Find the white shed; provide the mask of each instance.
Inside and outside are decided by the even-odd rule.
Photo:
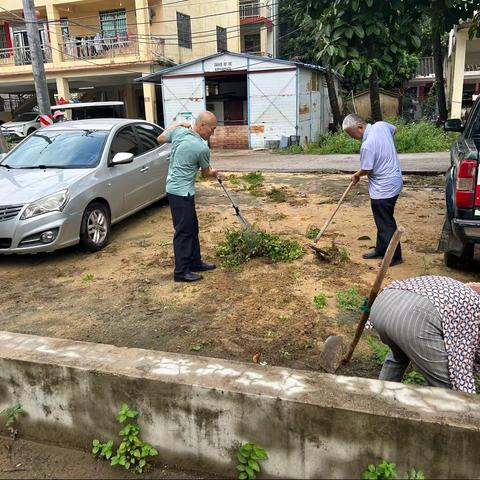
[[[173,67],[142,77],[137,81],[157,83],[162,85],[163,118],[166,126],[178,119],[193,120],[202,110],[210,110],[216,114],[219,126],[210,141],[211,148],[261,148],[278,146],[282,138],[303,143],[317,138],[320,133],[327,130],[331,119],[327,87],[323,68],[302,63],[229,52],[222,52]]]

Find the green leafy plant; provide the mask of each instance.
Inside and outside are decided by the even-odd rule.
[[[397,472],[395,463],[391,463],[386,460],[383,460],[382,463],[376,464],[369,464],[366,471],[363,472],[362,476],[362,480],[386,480],[395,479],[399,478]],[[402,478],[409,480],[425,480],[424,472],[417,470],[413,468]]]
[[[424,376],[413,368],[410,369],[410,370],[406,372],[402,381],[405,384],[426,385],[428,385],[428,383]]]
[[[116,451],[116,455],[113,455],[113,439],[104,443],[95,438],[92,443],[92,454],[110,460],[111,466],[118,465],[122,466],[127,470],[132,469],[137,473],[141,473],[150,466],[147,462],[148,457],[152,457],[158,455],[158,451],[150,445],[139,438],[140,428],[136,423],[127,423],[117,435],[122,436],[122,440]],[[127,404],[122,404],[116,419],[121,425],[128,419],[132,419],[137,417],[140,412],[130,409]]]
[[[259,171],[255,171],[257,172],[251,172],[247,174],[242,176],[241,179],[246,183],[252,186],[258,187],[263,185],[264,178],[263,174]]]
[[[370,347],[372,351],[373,356],[377,365],[382,366],[389,351],[389,347],[383,343],[372,336],[367,336],[367,342]]]
[[[309,225],[307,229],[305,234],[306,238],[311,239],[315,239],[320,231],[320,227],[319,229],[316,225]]]
[[[0,412],[0,416],[5,417],[6,419],[5,426],[11,438],[15,440],[18,434],[18,430],[14,427],[17,421],[18,415],[24,413],[20,404],[15,405],[7,408]]]
[[[345,310],[354,311],[358,310],[360,305],[362,302],[362,298],[358,291],[355,287],[351,287],[346,290],[342,291],[336,291],[335,294],[339,305],[341,309]]]
[[[323,309],[326,305],[327,302],[325,293],[321,293],[323,292],[320,293],[314,297],[313,302],[318,309]]]
[[[225,239],[217,245],[216,254],[224,266],[229,267],[237,267],[246,262],[251,258],[260,257],[264,257],[269,258],[275,261],[290,262],[297,259],[302,256],[304,252],[302,247],[298,242],[290,240],[284,240],[277,236],[261,230],[240,229],[240,230],[231,229],[226,231]]]
[[[206,345],[204,343],[200,343],[200,342],[192,345],[190,349],[192,351],[199,351],[203,349]]]
[[[268,193],[267,191],[267,196],[273,201],[278,203],[282,203],[287,201],[287,196],[285,190],[283,189],[272,188]]]
[[[239,462],[236,467],[239,473],[238,478],[240,480],[256,480],[256,474],[261,472],[259,461],[266,460],[268,457],[266,450],[252,443],[246,443],[241,445],[236,454],[236,456]]]
[[[240,185],[241,182],[239,178],[234,174],[230,174],[227,178],[227,179],[231,184],[236,185]]]
[[[86,274],[82,277],[83,282],[84,281],[92,281],[94,279],[94,275],[90,273],[88,273]]]

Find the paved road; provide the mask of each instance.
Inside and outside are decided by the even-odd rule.
[[[284,155],[265,152],[239,150],[241,151],[212,151],[212,165],[216,168],[225,171],[240,172],[260,170],[266,172],[323,172],[327,171],[348,172],[355,172],[359,166],[359,155],[352,154],[346,155],[306,155],[302,154],[294,155]],[[400,161],[403,173],[408,174],[437,174],[446,172],[450,164],[449,152],[436,152],[434,153],[399,154]]]

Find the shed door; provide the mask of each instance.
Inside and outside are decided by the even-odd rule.
[[[188,120],[190,115],[192,122],[205,108],[205,82],[203,76],[190,76],[186,77],[176,78],[163,77],[162,82],[162,89],[164,105],[164,111],[165,127],[177,120]]]

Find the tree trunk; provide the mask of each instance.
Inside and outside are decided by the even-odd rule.
[[[370,100],[372,119],[374,122],[383,120],[382,112],[381,109],[380,98],[378,82],[378,78],[377,71],[373,70],[369,78],[369,88]]]
[[[446,121],[448,117],[448,112],[446,103],[445,88],[443,65],[443,55],[441,41],[441,35],[439,29],[434,29],[433,34],[433,50],[434,62],[435,86],[439,116],[438,120],[440,124]]]
[[[325,74],[328,92],[330,105],[333,117],[333,131],[335,132],[341,127],[341,123],[342,119],[338,101],[337,92],[335,88],[334,76],[329,63],[326,67]]]

